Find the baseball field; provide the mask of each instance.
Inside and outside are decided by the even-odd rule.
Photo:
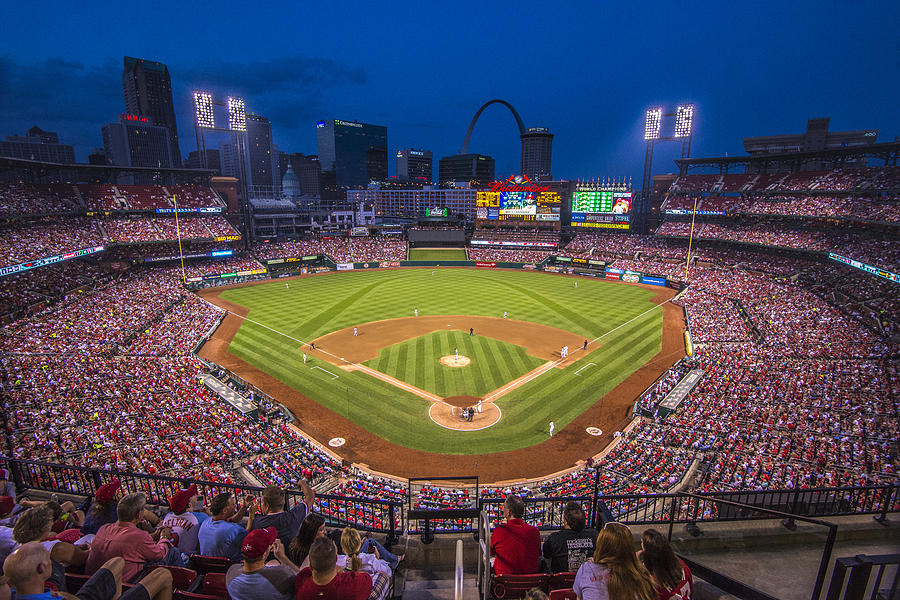
[[[388,448],[403,448],[441,455],[480,455],[512,451],[548,442],[550,420],[575,443],[597,442],[584,437],[583,414],[600,414],[603,397],[643,367],[642,381],[652,376],[644,364],[654,359],[653,372],[664,370],[679,358],[678,343],[662,352],[663,318],[667,291],[588,278],[573,278],[535,272],[444,268],[358,271],[275,281],[207,293],[205,297],[229,310],[230,331],[218,334],[204,352],[283,402],[297,415],[300,427],[324,443],[331,437],[343,437],[352,445],[355,436],[384,440]],[[483,399],[483,409],[470,424],[459,416],[458,407],[474,405]],[[619,424],[627,417],[618,401],[607,423]],[[362,448],[345,448],[355,457],[366,454]],[[568,346],[569,358],[561,357],[562,345]]]

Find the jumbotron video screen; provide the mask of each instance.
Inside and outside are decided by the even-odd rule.
[[[574,192],[571,208],[571,226],[618,229],[629,229],[630,223],[630,216],[633,200],[633,193],[629,191],[596,189],[581,189]]]
[[[511,191],[496,192],[489,191],[479,191],[476,198],[476,219],[500,220],[551,221],[559,221],[561,199],[556,192],[548,191],[537,192]]]

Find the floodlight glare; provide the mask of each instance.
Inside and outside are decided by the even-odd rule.
[[[694,105],[678,105],[676,113],[676,117],[674,137],[678,138],[689,137],[692,132],[692,125],[694,110]]]
[[[660,135],[662,115],[662,108],[655,108],[646,110],[645,131],[644,140],[652,140],[659,139]]]
[[[195,120],[197,127],[213,129],[215,125],[214,121],[213,102],[211,94],[207,92],[198,91],[194,91],[193,96],[195,112]]]
[[[233,131],[237,131],[246,132],[246,117],[244,100],[240,98],[228,96],[227,103],[229,123],[229,129]]]

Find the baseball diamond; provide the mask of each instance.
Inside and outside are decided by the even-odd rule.
[[[443,268],[432,275],[432,269],[385,270],[326,274],[301,278],[288,288],[277,282],[204,290],[204,297],[231,312],[200,353],[253,382],[295,413],[304,432],[325,443],[336,435],[348,440],[339,453],[349,460],[402,476],[445,472],[462,463],[489,480],[541,475],[564,469],[600,450],[629,417],[634,398],[683,355],[681,311],[669,303],[673,290],[586,279],[574,290],[569,278],[550,274],[516,271]],[[464,421],[443,397],[482,399],[485,407],[471,423]],[[453,356],[455,351],[472,361],[467,367],[453,368],[439,364],[442,356]],[[598,438],[584,433],[589,425],[610,433]],[[552,418],[558,433],[548,441],[545,424]],[[562,346],[571,348],[567,360],[560,356]],[[301,348],[309,357],[305,366],[298,355]],[[590,369],[575,372],[593,362]]]

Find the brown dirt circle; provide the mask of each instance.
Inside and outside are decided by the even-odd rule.
[[[459,368],[467,366],[471,363],[471,358],[464,356],[448,355],[440,358],[439,361],[443,366],[454,368]]]
[[[479,476],[482,482],[502,483],[542,477],[572,468],[575,464],[599,453],[612,441],[614,432],[622,429],[628,421],[634,399],[663,372],[684,355],[683,339],[684,321],[682,308],[668,302],[675,294],[674,290],[653,286],[640,286],[655,292],[654,303],[663,305],[663,330],[661,351],[566,427],[544,442],[528,448],[475,456],[447,455],[411,449],[387,441],[333,412],[278,380],[229,353],[227,349],[248,310],[218,296],[227,289],[269,282],[264,281],[202,290],[197,293],[212,303],[230,312],[198,354],[232,371],[278,400],[297,416],[300,429],[324,446],[334,437],[344,437],[348,442],[339,450],[342,458],[373,471],[403,477],[436,477],[464,473]],[[353,340],[352,328],[327,335],[316,341],[317,355],[336,364],[356,363],[377,356],[377,349],[423,334],[428,320],[436,319],[433,330],[449,327],[466,331],[473,326],[475,332],[526,347],[530,355],[558,361],[560,346],[569,344],[572,360],[576,360],[584,339],[569,332],[528,322],[469,316],[412,317],[401,321],[421,321],[415,327],[418,333],[395,331],[396,319],[358,325],[359,335]],[[492,403],[485,402],[483,410],[470,424],[451,414],[451,404],[433,401],[432,412],[448,412],[445,417],[472,429],[482,428],[477,419],[490,419],[488,405],[499,411]],[[530,326],[549,329],[565,337],[549,339],[534,334]],[[353,276],[353,272],[329,272],[304,277]],[[590,436],[584,431],[591,426],[603,429],[603,436]],[[535,276],[559,277],[564,275],[535,272]],[[499,322],[496,331],[488,325],[487,320]],[[328,348],[333,342],[341,342],[331,349],[339,351],[332,355]],[[380,339],[375,334],[389,332],[388,339]],[[522,327],[510,327],[513,322]]]

